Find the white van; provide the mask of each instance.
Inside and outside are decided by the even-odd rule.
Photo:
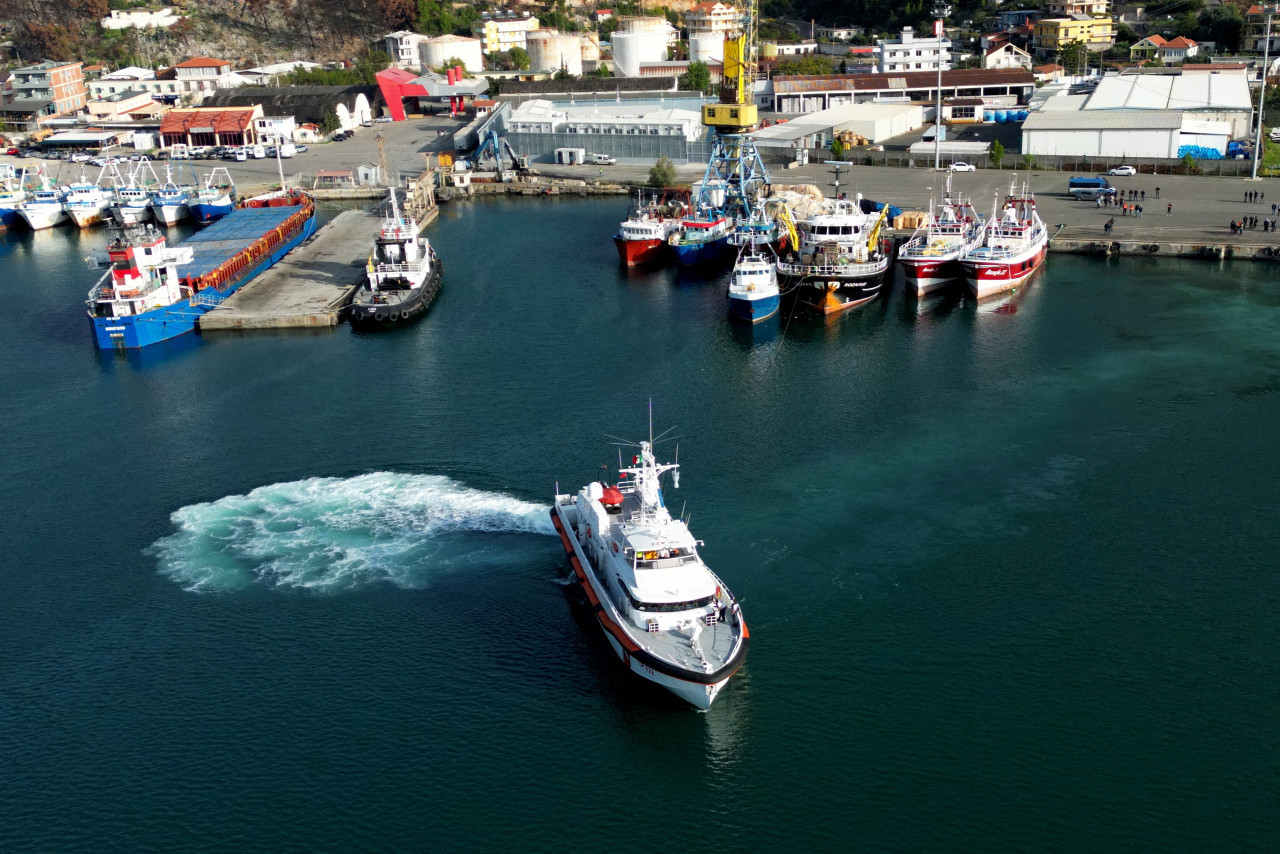
[[[267,155],[265,147],[261,145],[256,145],[252,147],[251,152],[254,159],[265,159]]]
[[[240,162],[247,161],[249,158],[249,153],[247,149],[242,147],[235,149],[233,153],[233,160]]]
[[[292,143],[284,143],[279,145],[278,152],[280,157],[285,159],[292,158],[298,153],[296,145]]]
[[[594,153],[590,155],[590,162],[594,165],[612,165],[616,163],[616,158],[605,154]]]

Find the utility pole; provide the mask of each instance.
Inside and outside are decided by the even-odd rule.
[[[942,94],[941,79],[943,62],[942,57],[943,19],[943,5],[936,2],[932,10],[936,16],[934,27],[934,35],[937,42],[937,77],[936,100],[935,129],[935,171],[940,170],[940,144],[942,129]]]
[[[1269,62],[1269,48],[1271,37],[1271,30],[1272,16],[1277,7],[1270,4],[1264,7],[1266,14],[1266,20],[1263,63],[1262,64],[1257,113],[1257,122],[1251,174],[1251,180],[1258,180],[1258,168],[1262,153],[1262,142],[1263,112]]]

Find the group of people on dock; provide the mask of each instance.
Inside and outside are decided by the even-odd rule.
[[[1261,222],[1263,231],[1275,233],[1277,224],[1275,219],[1264,218],[1260,220],[1255,216],[1245,216],[1238,220],[1233,220],[1230,225],[1232,235],[1240,235],[1246,230],[1250,230],[1257,229],[1259,222]]]

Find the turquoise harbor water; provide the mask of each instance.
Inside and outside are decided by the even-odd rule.
[[[625,202],[526,200],[451,206],[429,232],[446,265],[446,286],[425,322],[401,332],[195,336],[139,355],[98,354],[80,302],[94,278],[79,259],[105,235],[4,235],[0,375],[6,533],[0,589],[0,851],[632,850],[650,848],[918,851],[1272,850],[1279,833],[1280,603],[1275,517],[1280,501],[1280,284],[1272,267],[1050,257],[1047,273],[1009,300],[976,307],[953,293],[918,303],[896,290],[884,301],[830,324],[795,317],[756,331],[730,326],[722,288],[674,271],[622,272],[609,240]],[[712,565],[742,599],[754,640],[747,665],[708,714],[698,714],[622,673],[571,585],[545,513],[553,487],[575,488],[616,457],[603,433],[642,436],[650,397],[660,426],[678,425],[684,501]]]

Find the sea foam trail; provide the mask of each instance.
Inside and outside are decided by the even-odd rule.
[[[273,587],[339,590],[384,580],[405,587],[423,587],[432,568],[446,568],[477,560],[477,552],[489,559],[493,544],[475,539],[479,535],[514,533],[555,534],[545,506],[464,486],[446,477],[379,472],[348,478],[313,478],[264,486],[247,493],[184,507],[170,515],[177,531],[153,543],[146,552],[157,558],[160,572],[192,591],[229,590],[256,583]]]

